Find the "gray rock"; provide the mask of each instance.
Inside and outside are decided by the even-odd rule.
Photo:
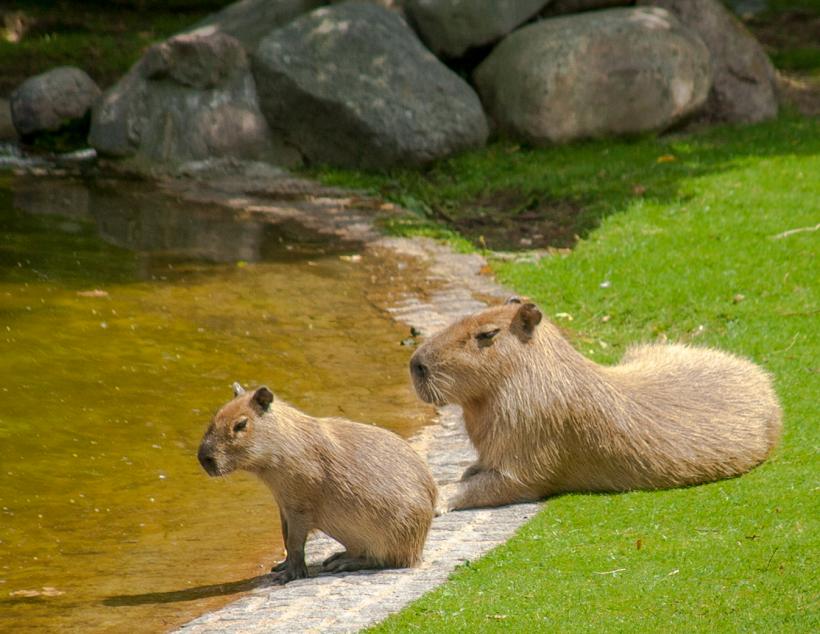
[[[270,130],[258,107],[254,82],[246,53],[237,40],[221,32],[210,35],[182,34],[152,47],[124,78],[108,91],[94,108],[89,142],[100,154],[118,157],[130,157],[152,163],[172,164],[215,157],[228,157],[269,160],[279,164],[292,165],[299,162],[298,153],[284,145]]]
[[[501,42],[475,72],[475,80],[485,105],[501,129],[511,135],[537,144],[566,142],[577,139],[631,134],[665,129],[696,111],[705,103],[711,84],[711,70],[708,50],[698,36],[684,26],[666,10],[653,8],[626,8],[591,12],[544,20],[516,31]]]
[[[634,5],[635,0],[552,0],[544,10],[543,15],[548,16],[562,15],[600,9]]]
[[[268,121],[313,162],[372,168],[394,165],[417,165],[484,143],[489,129],[478,98],[469,85],[438,61],[421,43],[398,14],[370,3],[344,3],[315,11],[276,31],[262,41],[253,58],[253,68],[258,87],[260,106]]]
[[[274,29],[282,26],[299,16],[325,4],[322,0],[241,0],[229,5],[220,11],[205,18],[186,32],[201,35],[208,35],[219,32],[229,35],[240,41],[247,52],[252,54],[261,39]]]
[[[153,80],[170,79],[181,85],[197,89],[213,88],[229,80],[232,75],[247,69],[247,58],[243,49],[235,38],[223,34],[201,37],[195,34],[185,34],[170,39],[149,49],[142,60],[142,73],[145,78]]]
[[[437,54],[449,57],[461,57],[469,48],[489,44],[496,41],[536,14],[550,0],[407,0],[405,8],[410,18],[431,50]]]
[[[714,71],[713,85],[702,118],[711,122],[725,122],[748,123],[760,121],[776,117],[778,110],[775,70],[763,48],[738,19],[716,0],[642,0],[641,4],[661,7],[670,11],[685,25],[697,33],[706,44],[711,54]]]
[[[11,94],[10,100],[12,121],[19,134],[24,137],[35,133],[56,131],[73,121],[81,119],[85,116],[100,93],[98,86],[86,73],[78,68],[65,66],[55,68],[26,80]]]

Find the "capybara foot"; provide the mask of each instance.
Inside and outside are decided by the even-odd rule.
[[[355,557],[351,556],[346,552],[336,554],[330,558],[333,561],[326,561],[322,567],[323,571],[328,572],[350,572],[365,569],[381,568],[382,566],[365,557]]]
[[[271,580],[274,584],[283,585],[293,580],[307,578],[308,576],[308,570],[306,565],[303,562],[301,565],[293,566],[286,566],[284,570],[272,573]]]

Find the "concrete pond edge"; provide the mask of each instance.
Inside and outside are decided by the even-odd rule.
[[[458,317],[484,307],[488,302],[511,294],[485,273],[487,263],[481,255],[455,253],[450,247],[430,239],[385,237],[372,224],[374,201],[347,191],[324,187],[287,174],[254,173],[253,168],[231,173],[221,169],[194,173],[188,178],[165,179],[161,184],[170,194],[191,202],[222,205],[240,212],[268,217],[271,222],[294,221],[312,229],[361,245],[362,258],[377,259],[388,254],[406,264],[401,267],[423,272],[424,283],[405,284],[406,291],[383,296],[376,295],[370,300],[394,319],[426,336]],[[354,632],[378,623],[444,582],[459,565],[477,559],[507,540],[539,509],[539,504],[522,504],[493,509],[482,509],[450,513],[434,519],[427,541],[422,564],[418,568],[319,575],[280,586],[261,584],[240,599],[188,622],[176,631],[190,633]],[[455,481],[476,456],[465,432],[459,407],[439,407],[436,418],[409,441],[426,460],[439,484]],[[314,576],[321,560],[340,549],[338,542],[320,534],[310,539],[306,547],[309,568]]]

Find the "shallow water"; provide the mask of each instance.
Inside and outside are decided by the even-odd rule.
[[[398,345],[407,332],[366,301],[372,263],[339,258],[356,250],[355,245],[329,245],[295,228],[272,225],[259,218],[237,218],[226,210],[179,204],[140,186],[112,183],[90,189],[80,182],[23,178],[0,174],[0,630],[163,631],[234,598],[282,556],[277,513],[266,489],[246,473],[210,480],[196,462],[196,448],[211,413],[231,396],[229,385],[237,379],[246,385],[267,384],[280,397],[316,415],[341,415],[382,425],[408,437],[430,416],[413,396],[404,370],[411,351]]]

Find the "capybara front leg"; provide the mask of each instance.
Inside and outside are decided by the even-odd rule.
[[[287,556],[283,570],[273,574],[273,583],[284,584],[295,579],[307,578],[308,574],[305,558],[304,548],[306,539],[311,525],[304,516],[287,516],[287,538],[286,542]]]
[[[531,501],[539,498],[537,493],[493,470],[485,470],[474,474],[456,483],[450,484],[440,488],[438,509],[439,513],[462,509],[499,506],[516,502]]]
[[[287,544],[288,534],[287,521],[283,512],[280,507],[279,513],[280,515],[280,524],[284,543]],[[286,558],[275,565],[271,570],[271,572],[276,573],[284,571],[287,565],[287,549],[286,552]]]

